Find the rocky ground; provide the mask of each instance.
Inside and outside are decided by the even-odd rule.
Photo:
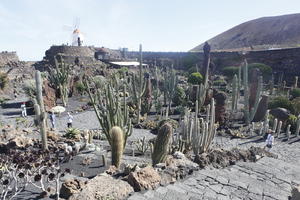
[[[134,200],[153,199],[217,199],[279,199],[277,200],[287,199],[291,193],[292,187],[300,184],[300,142],[298,138],[293,138],[289,141],[284,141],[284,134],[279,140],[278,138],[271,152],[279,156],[276,160],[275,158],[264,157],[255,162],[244,162],[240,161],[235,164],[223,169],[217,169],[210,167],[197,171],[183,180],[168,185],[144,192],[137,192],[132,194],[128,199]],[[80,176],[84,173],[83,177],[90,178],[102,172],[107,168],[102,166],[101,156],[108,145],[105,141],[95,141],[95,145],[84,151],[64,167],[69,167],[73,165],[73,175]],[[215,138],[214,144],[216,148],[230,149],[235,147],[247,149],[251,146],[264,147],[264,140],[260,137],[256,137],[245,139],[231,139],[228,137],[219,136]],[[128,145],[123,158],[124,163],[131,164],[138,162],[141,163],[151,163],[149,155],[132,157],[132,147],[131,143],[145,136],[147,140],[156,137],[149,130],[139,129],[134,129],[132,136],[128,140]],[[92,110],[76,113],[75,108],[72,104],[67,111],[73,111],[74,120],[73,127],[82,129],[99,129],[99,125],[95,115]],[[14,103],[23,101],[26,99],[20,99],[7,102],[11,106],[0,109],[0,119],[3,124],[11,124],[16,125],[16,118],[20,117],[20,113],[19,104]],[[57,131],[63,134],[66,128],[67,121],[66,112],[57,117]],[[35,199],[33,192],[27,191],[20,196],[20,199],[29,198]],[[83,159],[92,158],[91,164],[86,166],[82,164]],[[34,117],[29,116],[26,118],[30,125]],[[110,161],[110,155],[107,153],[107,160]],[[100,146],[100,150],[95,150],[97,146]]]

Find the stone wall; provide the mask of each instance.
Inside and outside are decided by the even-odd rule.
[[[0,52],[0,66],[3,66],[10,62],[18,62],[19,60],[18,56],[17,56],[16,52],[10,52],[2,51],[4,52]]]
[[[248,63],[263,63],[268,65],[272,67],[273,71],[277,74],[284,73],[284,79],[287,80],[292,79],[296,76],[300,76],[300,48],[291,48],[287,49],[268,50],[256,51],[250,51],[247,55]],[[175,69],[185,69],[196,64],[196,63],[201,67],[203,59],[203,52],[143,52],[143,62],[148,64],[152,64],[156,62],[158,66],[165,64],[165,65],[170,66],[172,63]],[[215,67],[217,71],[221,71],[223,67],[230,66],[238,66],[242,63],[242,59],[239,52],[211,52],[211,60]],[[129,58],[138,58],[139,52],[128,52],[127,54]]]

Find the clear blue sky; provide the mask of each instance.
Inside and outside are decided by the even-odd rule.
[[[85,35],[85,45],[103,46],[111,48],[127,47],[131,50],[137,50],[140,43],[142,43],[144,50],[155,51],[187,51],[199,44],[228,29],[243,22],[260,17],[296,13],[300,12],[300,0],[255,0],[248,1],[236,0],[212,0],[208,1],[200,0],[0,0],[0,51],[17,51],[21,60],[41,60],[46,50],[53,44],[70,43],[71,33],[63,29],[63,25],[72,25],[75,17],[80,18],[80,29]]]

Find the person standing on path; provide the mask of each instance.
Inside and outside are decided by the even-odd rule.
[[[24,101],[21,105],[21,108],[22,112],[21,113],[22,117],[27,117],[26,105]]]
[[[51,112],[50,116],[51,126],[52,124],[52,129],[55,129],[55,125],[56,117],[54,113],[55,112]]]
[[[67,126],[68,128],[72,128],[73,117],[68,111],[67,115],[68,113],[68,121]]]
[[[266,140],[266,147],[265,145],[264,150],[267,146],[268,150],[269,151],[270,151],[274,143],[274,139],[273,132],[270,128],[268,132],[269,132],[269,133]]]

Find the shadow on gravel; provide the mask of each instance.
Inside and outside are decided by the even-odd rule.
[[[265,141],[265,139],[260,137],[261,138],[254,139],[256,140],[252,140],[242,143],[238,144],[240,145],[243,145],[251,143],[260,143]]]

